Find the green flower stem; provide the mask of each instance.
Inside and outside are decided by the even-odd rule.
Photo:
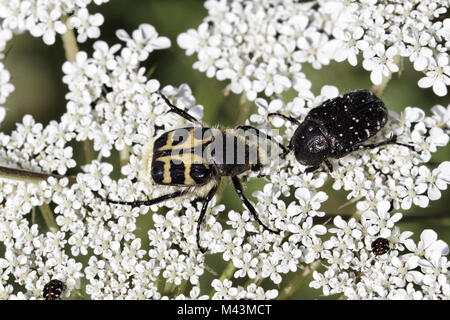
[[[165,285],[163,292],[168,296],[173,293],[175,288],[175,284],[173,282],[169,282],[167,281],[166,280]],[[162,295],[162,292],[161,293]]]
[[[215,277],[219,276],[219,274],[211,267],[207,264],[205,262],[204,266],[206,271],[208,272]]]
[[[247,99],[244,93],[243,93],[240,100],[239,107],[237,115],[235,122],[235,126],[241,125],[245,124],[245,120],[249,118],[248,117],[250,112],[251,101],[247,100]]]
[[[66,24],[67,31],[63,34],[61,36],[65,53],[66,60],[72,62],[76,61],[76,56],[79,51],[74,31],[67,23],[67,17],[65,17],[61,20]],[[95,154],[93,150],[92,142],[86,139],[83,143],[83,147],[84,155],[86,163],[92,162],[95,158]]]
[[[182,280],[181,284],[178,286],[176,288],[175,296],[181,295],[182,294],[186,296],[189,294],[186,292],[187,286],[189,281],[187,280]]]
[[[82,144],[84,154],[84,158],[87,164],[88,163],[89,163],[96,159],[96,154],[93,148],[93,142],[90,140],[84,140]]]
[[[44,204],[40,206],[40,210],[42,214],[44,220],[47,226],[51,232],[55,232],[59,230],[58,226],[55,220],[53,213],[48,204],[44,203]]]
[[[163,294],[166,282],[166,279],[161,275],[160,275],[158,280],[157,283],[157,290],[162,296]]]
[[[305,280],[309,277],[311,273],[317,269],[320,266],[321,260],[317,260],[309,265],[303,269],[303,271],[298,273],[289,283],[287,286],[282,289],[278,297],[277,296],[277,300],[285,300],[291,297],[301,286]]]
[[[232,261],[230,261],[224,270],[219,278],[219,280],[223,282],[223,280],[227,279],[231,279],[233,274],[235,270],[235,267]]]
[[[338,211],[351,205],[361,200],[363,198],[361,197],[358,197],[351,199],[347,201],[341,205],[337,208]]]
[[[65,54],[67,61],[71,61],[71,62],[75,61],[76,57],[76,55],[78,52],[78,47],[77,43],[73,29],[68,26],[67,21],[67,17],[65,17],[61,20],[66,24],[67,30],[67,31],[61,36],[62,38]]]
[[[253,283],[257,285],[258,287],[261,284],[264,279],[265,278],[257,278],[253,279],[248,279],[244,285],[244,288],[246,288],[251,284]]]
[[[34,225],[35,223],[36,211],[36,207],[33,207],[32,209],[31,224]]]
[[[371,91],[377,96],[379,97],[381,95],[385,88],[387,84],[390,80],[392,76],[391,72],[387,77],[384,77],[381,84],[379,85],[373,85],[370,90]]]
[[[120,166],[121,168],[126,165],[129,161],[129,151],[128,146],[125,146],[124,149],[121,150],[119,154],[120,158]]]

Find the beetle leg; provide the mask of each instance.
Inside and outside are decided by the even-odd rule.
[[[362,144],[354,146],[352,151],[362,150],[367,149],[373,149],[382,146],[392,144],[398,145],[410,148],[410,149],[414,150],[414,146],[409,145],[401,143],[396,142],[397,136],[395,135],[393,136],[387,140],[374,144],[362,145]]]
[[[301,123],[300,121],[292,117],[284,115],[280,113],[270,113],[266,116],[270,117],[274,116],[278,116],[296,125],[300,125]],[[284,152],[280,154],[280,156],[283,160],[289,152],[293,149],[292,144],[291,145],[292,139],[291,141],[287,147],[288,148],[283,148]]]
[[[324,161],[327,166],[330,173],[333,172],[333,167],[330,161],[326,159]]]
[[[291,141],[288,145],[284,152],[279,156],[283,159],[285,159],[288,153],[293,149],[292,144],[291,145],[292,139]]]
[[[270,113],[266,116],[270,117],[274,116],[278,116],[286,120],[291,122],[292,123],[298,125],[300,125],[300,121],[292,117],[284,115],[280,113]]]
[[[286,154],[290,151],[280,143],[276,141],[273,137],[262,132],[256,128],[252,126],[248,125],[242,125],[244,126],[240,126],[236,127],[236,130],[250,131],[254,131],[250,133],[252,133],[256,135],[257,137],[261,137],[270,141],[273,143],[277,144],[279,148],[283,150],[284,151],[280,154]]]
[[[269,231],[273,233],[279,234],[281,232],[277,230],[273,230],[266,226],[259,218],[257,213],[255,209],[251,203],[245,196],[243,193],[243,190],[242,185],[240,180],[237,176],[233,176],[232,179],[233,184],[237,193],[241,200],[250,212],[253,217],[264,229]]]
[[[408,148],[412,150],[413,151],[415,151],[415,147],[411,145],[401,143],[397,142],[397,137],[398,136],[394,135],[389,139],[393,142],[390,143],[393,144],[403,146]]]
[[[306,168],[305,173],[313,172],[314,171],[318,169],[319,169],[320,166],[313,166]]]
[[[204,253],[208,250],[200,246],[200,228],[205,215],[207,210],[208,205],[211,199],[212,199],[216,192],[218,187],[217,185],[214,185],[210,190],[204,200],[200,214],[197,224],[196,235],[197,245],[199,249],[203,254]]]
[[[106,199],[107,203],[126,205],[129,205],[135,207],[143,205],[148,206],[156,204],[164,201],[170,199],[176,198],[182,196],[188,192],[185,190],[180,190],[175,192],[158,197],[153,199],[147,200],[133,201],[129,202],[125,201],[120,201],[112,200],[108,198]]]
[[[187,120],[194,123],[201,125],[203,124],[198,120],[183,110],[179,108],[172,104],[168,98],[159,91],[158,92],[167,105],[171,108],[170,109],[168,112],[172,112],[177,114]]]

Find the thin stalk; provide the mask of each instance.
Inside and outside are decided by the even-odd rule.
[[[338,207],[337,210],[340,210],[357,202],[361,200],[363,198],[361,197],[356,197],[358,198],[354,198],[350,200],[349,200],[343,204]]]
[[[253,283],[257,285],[258,287],[261,284],[264,279],[262,278],[257,278],[253,279],[248,279],[244,285],[244,288],[246,288],[251,284]]]
[[[36,211],[36,207],[33,207],[32,209],[31,224],[34,225],[35,223]]]
[[[181,284],[178,286],[176,288],[175,296],[177,296],[183,294],[186,296],[187,293],[185,292],[187,288],[188,280],[182,280]]]
[[[94,150],[93,147],[93,142],[90,140],[84,140],[82,144],[84,154],[84,158],[86,163],[89,163],[96,159],[96,155]]]
[[[67,17],[65,17],[61,20],[66,24],[67,30],[64,34],[61,35],[61,36],[65,53],[65,54],[67,61],[71,61],[72,62],[76,60],[76,54],[79,52],[78,47],[75,35],[73,29],[68,25],[67,21]]]
[[[305,280],[309,277],[311,273],[317,269],[320,265],[321,260],[317,260],[309,265],[303,269],[303,271],[298,273],[293,280],[290,281],[288,285],[282,289],[278,297],[277,296],[277,300],[285,300],[291,297],[301,286]]]
[[[206,271],[208,272],[215,277],[219,276],[219,274],[208,265],[206,263],[204,266]]]
[[[72,176],[67,176],[55,174],[51,174],[36,172],[20,169],[15,168],[11,168],[0,166],[0,178],[6,178],[4,179],[15,180],[20,181],[28,183],[38,183],[43,180],[47,180],[49,177],[53,177],[58,180],[65,178],[69,179],[69,184],[72,184],[76,182],[76,177]]]
[[[47,226],[51,232],[55,232],[59,230],[58,226],[53,215],[53,213],[48,204],[44,203],[44,204],[40,206],[40,210],[42,214],[44,220]]]
[[[126,165],[129,161],[129,151],[128,146],[125,146],[124,149],[121,150],[119,154],[120,160],[120,166],[121,168]]]
[[[157,290],[161,295],[162,296],[163,296],[165,287],[166,285],[166,280],[161,274],[157,284]]]
[[[165,292],[167,296],[168,295],[174,291],[175,284],[172,282],[170,282],[166,281],[165,283],[164,292]]]
[[[251,102],[252,101],[247,100],[247,99],[244,93],[241,96],[239,106],[238,113],[235,120],[235,126],[241,125],[245,124],[245,120],[248,118],[250,110]]]
[[[76,56],[79,51],[76,38],[73,29],[68,25],[67,21],[67,17],[65,17],[61,20],[66,24],[67,31],[63,34],[61,36],[65,53],[66,60],[72,62],[76,61]],[[92,145],[92,141],[86,140],[82,142],[83,146],[84,156],[86,163],[92,162],[95,158],[95,154]]]
[[[224,270],[219,278],[219,280],[223,282],[223,280],[231,278],[235,270],[235,267],[232,261],[230,261]]]

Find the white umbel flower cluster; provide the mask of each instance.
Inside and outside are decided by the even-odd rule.
[[[52,278],[64,282],[64,296],[76,297],[83,293],[94,299],[154,299],[167,298],[157,286],[162,282],[177,286],[186,281],[192,287],[189,298],[200,298],[198,289],[199,279],[205,270],[204,257],[198,250],[195,240],[195,227],[200,208],[180,199],[153,206],[152,212],[163,205],[171,209],[164,215],[153,214],[155,228],[148,231],[149,250],[142,250],[142,239],[136,237],[137,219],[149,209],[108,205],[98,194],[130,200],[157,195],[162,191],[140,179],[144,146],[163,132],[183,125],[186,121],[173,114],[167,114],[167,105],[158,98],[159,82],[145,77],[145,69],[139,67],[139,62],[147,57],[154,50],[166,48],[171,44],[167,38],[159,36],[151,25],[144,24],[129,36],[123,29],[116,33],[127,45],[116,44],[110,47],[103,41],[94,42],[92,56],[79,51],[74,62],[65,62],[63,82],[68,85],[67,110],[58,121],[53,121],[45,127],[27,116],[10,135],[1,134],[2,165],[37,172],[57,172],[62,175],[75,166],[70,142],[91,140],[100,158],[82,167],[82,172],[69,179],[54,175],[41,182],[18,182],[3,178],[1,197],[4,204],[0,209],[0,240],[6,248],[5,256],[0,259],[1,285],[0,296],[5,299],[33,299],[42,297],[42,289]],[[196,106],[190,89],[186,84],[178,88],[167,86],[161,90],[179,107],[200,119],[203,115],[202,106]],[[217,238],[211,245],[211,251],[225,252],[222,228],[214,217],[225,209],[223,205],[215,206],[213,200],[207,221],[207,235]],[[113,167],[102,159],[126,148],[130,150],[128,165],[124,166],[122,172],[126,177],[114,182],[110,177]],[[227,297],[256,299],[277,297],[277,290],[266,291],[253,284],[244,288],[239,286],[227,293]],[[48,230],[39,230],[34,220],[37,213],[46,211],[55,217],[48,223]],[[78,262],[84,255],[90,255],[87,263]],[[85,288],[80,287],[82,277],[88,282]],[[231,238],[234,230],[227,230]],[[256,227],[248,222],[252,227],[255,234]],[[181,299],[182,295],[172,296]]]
[[[99,27],[103,24],[104,18],[100,13],[90,14],[86,7],[92,2],[99,5],[109,0],[86,0],[82,1],[76,0],[67,0],[63,1],[55,0],[11,0],[11,1],[0,1],[0,59],[4,59],[4,54],[8,41],[12,39],[13,34],[17,34],[28,32],[33,36],[42,38],[45,44],[52,45],[55,43],[56,36],[64,34],[69,28],[77,30],[77,42],[84,42],[89,38],[98,38],[100,34]],[[10,78],[9,72],[4,68],[4,64],[0,61],[0,104],[4,104],[10,93],[14,90],[14,86],[9,82]]]
[[[109,1],[73,0],[12,0],[0,2],[0,35],[2,30],[9,30],[15,33],[21,33],[27,31],[35,37],[42,37],[43,41],[48,45],[54,44],[56,36],[64,34],[68,27],[77,30],[78,36],[77,38],[78,42],[84,42],[89,38],[97,38],[100,34],[99,27],[103,24],[104,18],[100,13],[91,14],[87,9],[88,5],[93,2],[99,5]]]
[[[395,264],[406,263],[410,257],[415,263],[410,266],[416,277],[400,281],[398,271],[392,270],[392,260],[376,263],[377,269],[373,269],[372,261],[378,261],[371,252],[371,243],[378,237],[387,238],[393,249],[388,256],[397,256],[407,243],[409,248],[414,246],[410,232],[401,233],[395,225],[402,216],[399,212],[390,216],[389,211],[395,209],[408,210],[411,206],[428,207],[431,200],[439,199],[450,182],[450,162],[446,161],[432,170],[423,164],[429,161],[433,152],[448,144],[450,131],[448,124],[450,104],[446,108],[437,104],[431,109],[432,115],[427,117],[423,111],[416,107],[408,107],[399,115],[394,114],[375,139],[384,140],[396,133],[400,142],[416,146],[414,151],[401,146],[392,145],[367,151],[354,152],[341,159],[332,161],[334,171],[330,173],[333,190],[347,190],[349,201],[355,202],[361,219],[346,221],[338,215],[334,220],[335,228],[328,229],[329,233],[337,235],[322,243],[322,237],[313,237],[304,244],[302,258],[313,257],[303,262],[310,263],[320,258],[327,267],[325,274],[315,271],[312,287],[322,289],[325,295],[340,293],[351,299],[408,298],[404,293],[414,288],[423,299],[448,299],[448,264],[446,256],[449,247],[440,240],[437,252],[417,253],[414,257],[414,250],[395,259]],[[298,206],[291,212],[321,216],[315,213],[321,202],[327,199],[327,195],[320,196],[322,192],[315,189],[322,186],[327,177],[323,172],[304,174],[305,168],[290,154],[280,168],[271,173],[270,178],[274,183],[266,184],[260,198],[277,221],[277,226],[282,227],[282,220],[278,220],[276,215],[286,212],[288,217],[291,206]],[[317,97],[307,90],[288,104],[277,98],[269,102],[261,98],[257,99],[258,113],[250,116],[250,123],[266,129],[269,134],[273,133],[267,125],[269,120],[277,127],[285,128],[282,138],[287,145],[297,127],[281,119],[268,119],[266,114],[276,112],[291,116],[302,121],[310,110],[323,102],[338,95],[337,87],[325,86]],[[297,220],[286,229],[292,232],[289,241],[299,247],[298,239],[305,232],[301,229],[310,218]],[[439,263],[438,272],[433,280],[427,280],[428,269],[419,266]],[[287,203],[283,201],[293,191],[299,203]],[[316,204],[308,203],[308,199],[322,199]],[[386,287],[384,281],[393,281],[392,287]],[[271,211],[270,205],[278,208]],[[429,291],[430,285],[435,289]],[[438,238],[434,232],[432,237]],[[429,234],[435,231],[423,232]],[[372,268],[368,273],[366,268]],[[380,269],[386,269],[382,274]],[[314,180],[322,182],[317,184]]]
[[[42,288],[53,278],[65,283],[64,296],[88,296],[94,299],[273,299],[279,296],[278,290],[265,288],[282,285],[286,274],[293,272],[302,273],[322,263],[327,269],[323,272],[316,271],[311,286],[322,290],[325,295],[338,293],[350,298],[393,298],[448,299],[450,290],[447,254],[448,246],[431,230],[424,230],[418,243],[411,240],[411,232],[401,232],[396,224],[402,216],[397,210],[405,211],[414,206],[426,207],[433,201],[440,198],[450,182],[450,162],[446,161],[431,169],[426,164],[437,149],[448,144],[450,131],[450,106],[435,105],[428,116],[416,106],[406,107],[400,115],[393,114],[388,123],[372,141],[383,140],[395,133],[401,142],[414,146],[415,151],[396,145],[354,153],[333,162],[334,171],[330,173],[319,170],[308,174],[291,154],[283,161],[273,161],[263,170],[265,185],[253,194],[253,202],[262,221],[281,230],[280,234],[270,233],[257,223],[245,207],[238,211],[228,209],[213,198],[209,205],[200,235],[202,243],[207,243],[208,254],[214,254],[226,264],[223,276],[212,280],[209,288],[200,290],[200,278],[207,272],[214,273],[196,244],[196,226],[202,204],[191,198],[176,198],[147,208],[108,204],[105,198],[133,201],[157,197],[167,191],[142,179],[142,167],[147,146],[163,132],[187,125],[186,120],[168,111],[168,107],[156,92],[160,90],[176,105],[198,119],[203,118],[203,107],[197,104],[189,85],[161,87],[157,80],[147,78],[145,68],[140,65],[152,51],[170,47],[170,39],[158,35],[152,25],[144,24],[130,34],[123,30],[117,30],[117,37],[125,43],[110,45],[103,41],[94,42],[92,53],[78,52],[74,61],[64,63],[62,81],[68,86],[66,111],[60,118],[44,126],[27,114],[10,134],[0,133],[0,166],[34,173],[0,180],[0,241],[5,253],[0,259],[0,299],[36,299],[42,297]],[[291,68],[269,86],[265,72],[279,71],[277,61],[269,58],[276,43],[267,47],[265,37],[257,37],[246,24],[246,18],[259,25],[266,19],[266,34],[281,39],[270,21],[290,21],[293,10],[300,10],[297,3],[287,1],[249,2],[206,1],[212,16],[226,16],[236,24],[221,23],[220,30],[232,33],[235,24],[249,35],[245,40],[253,48],[245,54],[260,65],[249,66],[238,59],[233,64],[241,82],[233,91],[244,92],[253,100],[260,91],[272,96],[292,86],[299,89],[299,95],[287,104],[279,99],[255,101],[259,110],[246,121],[286,145],[296,128],[282,119],[267,119],[268,113],[277,112],[303,120],[311,109],[340,94],[336,87],[325,86],[317,97],[309,89],[308,82],[299,71],[300,63],[307,61],[318,67],[331,60],[315,50],[332,42],[334,8],[326,1],[301,5],[303,18],[299,19],[295,30],[307,32],[300,45],[311,50],[307,55],[295,54],[297,79],[289,76]],[[347,191],[349,201],[357,202],[357,218],[334,217],[334,227],[328,227],[322,205],[330,197],[322,190],[326,182],[331,182],[334,189]],[[91,142],[98,157],[81,165],[74,160],[71,144]],[[222,53],[213,49],[201,54],[207,57],[198,68],[217,75],[214,57]],[[202,38],[192,45],[205,42],[217,47],[218,38],[208,33],[218,26],[218,21],[202,26]],[[0,68],[0,98],[6,99],[10,91],[9,76]],[[86,12],[80,12],[72,21],[87,37],[97,34],[77,19],[87,19]],[[5,25],[0,33],[0,48],[4,50],[16,27]],[[119,153],[122,167],[120,179],[112,179],[113,166],[109,161]],[[143,231],[140,222],[151,214],[152,228]],[[244,10],[239,16],[228,8],[229,3]],[[260,78],[256,84],[242,76],[254,74]],[[373,241],[384,238],[377,246],[377,256],[373,252]],[[375,1],[364,1],[364,7],[373,8]],[[236,44],[224,41],[228,47],[240,50]],[[256,173],[250,173],[242,179],[256,178]],[[271,125],[282,130],[282,135],[276,134]],[[5,117],[4,109],[0,108],[0,121]],[[268,12],[278,18],[272,20],[267,17]],[[192,30],[189,36],[193,39],[198,35]],[[276,51],[286,57],[287,50]],[[277,16],[283,7],[285,15]],[[285,37],[291,31],[282,29]],[[67,175],[76,170],[76,176]]]
[[[424,230],[417,245],[411,238],[412,232],[401,232],[394,224],[401,218],[401,214],[397,213],[391,216],[388,212],[390,206],[387,201],[380,201],[376,212],[369,211],[363,215],[360,223],[353,218],[346,222],[339,216],[333,219],[335,227],[328,230],[333,234],[330,240],[325,241],[322,256],[327,268],[323,273],[315,271],[313,275],[314,280],[309,285],[314,288],[321,288],[324,295],[337,294],[342,294],[351,299],[377,299],[422,300],[450,299],[449,290],[448,272],[450,264],[446,256],[449,252],[449,246],[444,242],[437,239],[437,234],[432,230]],[[382,255],[375,255],[372,248],[374,242],[381,237],[389,242],[389,252]]]
[[[377,85],[381,84],[382,78],[399,71],[397,57],[407,57],[414,64],[414,68],[426,74],[417,84],[423,88],[432,87],[436,95],[445,96],[450,82],[450,72],[448,51],[450,40],[449,18],[442,21],[438,18],[447,12],[450,3],[446,0],[406,1],[398,0],[390,2],[370,0],[359,1],[319,0],[304,2],[289,0],[271,0],[243,1],[209,0],[205,2],[208,15],[197,29],[190,29],[178,37],[178,45],[186,50],[187,55],[198,54],[193,67],[211,77],[230,81],[229,88],[236,94],[244,92],[249,100],[253,100],[261,93],[270,96],[292,88],[300,92],[309,88],[311,84],[302,71],[302,63],[309,63],[317,70],[333,61],[347,61],[353,66],[358,65],[358,54],[362,55],[362,66],[370,72],[370,80]]]
[[[412,204],[422,207],[427,207],[430,200],[435,200],[441,198],[441,190],[445,190],[450,180],[450,162],[445,162],[432,171],[423,164],[431,160],[431,154],[436,151],[438,147],[446,146],[449,141],[450,128],[448,124],[450,105],[445,108],[437,104],[431,109],[432,115],[427,117],[421,108],[413,107],[406,107],[400,115],[394,114],[385,127],[375,136],[375,140],[385,140],[395,134],[399,137],[397,141],[414,146],[414,151],[402,146],[390,145],[380,148],[352,153],[345,157],[333,162],[334,170],[330,174],[333,179],[333,189],[338,190],[344,189],[349,192],[346,199],[357,201],[357,209],[361,212],[374,209],[378,201],[385,200],[393,204],[393,209],[410,209]],[[276,112],[295,117],[301,122],[311,109],[326,100],[338,96],[338,89],[332,86],[323,86],[320,96],[316,97],[309,91],[305,91],[291,102],[285,104],[281,99],[274,99],[269,103],[265,100],[260,98],[255,101],[258,106],[258,114],[249,116],[251,123],[267,129],[267,114]],[[299,174],[304,172],[306,168],[297,162],[294,156],[290,154],[287,159],[291,171],[279,171],[278,175],[284,175],[298,187],[303,186]],[[271,122],[277,127],[285,127],[284,135],[276,138],[284,139],[284,144],[288,144],[296,128],[289,122],[280,119],[276,119]]]

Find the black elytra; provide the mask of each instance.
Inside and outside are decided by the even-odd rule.
[[[63,282],[57,279],[53,279],[46,284],[45,285],[43,289],[43,296],[45,300],[59,300],[61,295],[64,288],[64,286]]]
[[[109,203],[137,206],[156,204],[166,200],[184,196],[194,195],[203,199],[203,203],[197,224],[196,237],[198,247],[203,254],[206,250],[200,246],[200,227],[206,213],[209,203],[218,189],[221,177],[228,176],[232,178],[233,184],[238,195],[253,217],[264,229],[274,233],[279,233],[279,231],[271,229],[260,220],[255,209],[249,200],[245,197],[239,175],[247,171],[257,171],[263,166],[261,159],[265,157],[257,144],[252,144],[245,137],[245,132],[277,144],[285,154],[287,149],[271,137],[251,126],[240,126],[233,129],[221,129],[205,127],[200,121],[174,105],[160,92],[158,93],[169,107],[169,111],[177,114],[197,126],[176,129],[165,132],[153,142],[150,173],[153,182],[160,185],[178,187],[176,191],[150,200],[126,202],[106,199]]]
[[[379,237],[371,243],[372,251],[376,256],[379,256],[384,254],[388,252],[390,248],[389,244],[389,240],[384,238]]]
[[[306,172],[315,171],[324,162],[331,172],[333,168],[328,158],[341,158],[357,150],[370,149],[390,144],[400,145],[413,149],[413,146],[396,142],[396,135],[389,139],[375,144],[362,144],[383,128],[387,122],[388,113],[383,101],[368,90],[356,90],[344,94],[335,98],[327,100],[309,112],[302,123],[294,118],[277,113],[271,113],[267,116],[278,116],[293,123],[298,126],[293,135],[287,148],[289,150],[281,156],[285,156],[289,151],[293,151],[296,158],[300,163],[309,167]]]

